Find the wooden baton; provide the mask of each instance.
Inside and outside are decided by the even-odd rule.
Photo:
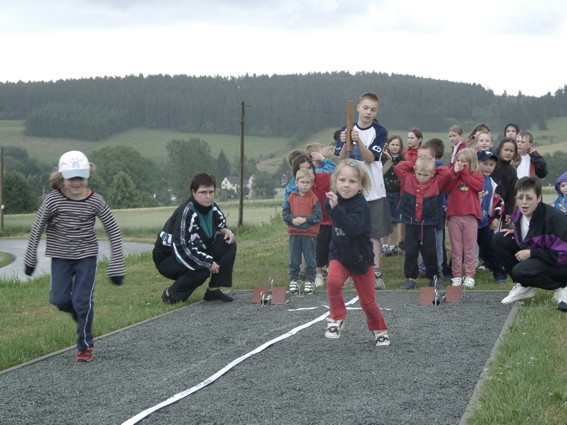
[[[346,138],[345,143],[347,152],[352,152],[352,147],[351,132],[354,125],[354,100],[348,100],[346,106],[346,123],[345,134]]]

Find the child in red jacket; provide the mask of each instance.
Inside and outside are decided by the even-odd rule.
[[[452,169],[452,178],[446,188],[448,194],[447,203],[448,230],[451,244],[452,274],[452,286],[458,286],[462,285],[469,288],[474,286],[476,249],[478,226],[478,222],[482,217],[479,199],[479,194],[484,188],[484,177],[478,170],[478,164],[476,152],[469,148],[465,148],[458,153]],[[463,266],[465,273],[463,279]]]

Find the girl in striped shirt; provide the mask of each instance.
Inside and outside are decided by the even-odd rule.
[[[90,170],[95,168],[83,153],[76,151],[71,151],[61,155],[58,170],[50,176],[50,184],[53,189],[44,199],[31,230],[25,257],[25,274],[31,277],[37,264],[37,250],[41,234],[46,230],[46,256],[51,257],[51,274],[50,303],[54,304],[59,310],[70,313],[77,324],[77,349],[76,360],[86,362],[92,360],[93,342],[92,328],[93,316],[93,297],[97,266],[98,242],[94,229],[96,216],[100,219],[108,235],[111,249],[111,256],[108,268],[108,275],[113,283],[117,285],[122,284],[125,273],[124,258],[119,227],[104,199],[87,187]]]

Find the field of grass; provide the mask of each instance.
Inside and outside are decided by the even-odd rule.
[[[469,424],[563,424],[567,407],[567,369],[565,365],[565,347],[567,343],[567,315],[557,311],[551,301],[549,292],[539,290],[535,299],[522,305],[515,322],[503,340],[497,357],[490,366],[479,404]],[[75,331],[72,320],[48,304],[49,277],[39,277],[24,284],[0,280],[0,370],[73,345]],[[96,293],[97,310],[94,325],[95,337],[181,307],[165,305],[160,300],[161,292],[170,282],[157,273],[149,253],[127,257],[127,276],[124,286],[113,286],[106,277],[106,264],[99,266]],[[234,227],[239,248],[234,273],[234,290],[248,290],[273,278],[276,285],[287,285],[288,243],[286,227],[280,218],[278,206],[268,203],[249,204],[245,211],[255,224],[246,224],[240,228]],[[131,240],[153,241],[159,228],[171,210],[165,209],[116,211],[116,216]],[[397,289],[403,280],[403,256],[385,257],[382,263],[387,289]],[[477,284],[474,290],[502,290],[503,286],[493,282],[489,273],[480,270],[476,277]],[[7,226],[17,223],[23,228],[31,224],[32,215],[6,217]],[[7,227],[0,236],[15,235],[26,237],[18,230]],[[191,303],[202,299],[203,288],[199,288],[187,301]],[[425,286],[428,282],[420,279],[417,286]],[[226,205],[225,212],[234,207]]]

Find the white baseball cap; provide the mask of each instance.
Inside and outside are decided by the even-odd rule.
[[[86,156],[82,152],[78,151],[70,151],[63,154],[60,158],[59,162],[58,171],[62,174],[65,179],[71,179],[69,178],[79,177],[87,179],[90,175],[90,164]]]

